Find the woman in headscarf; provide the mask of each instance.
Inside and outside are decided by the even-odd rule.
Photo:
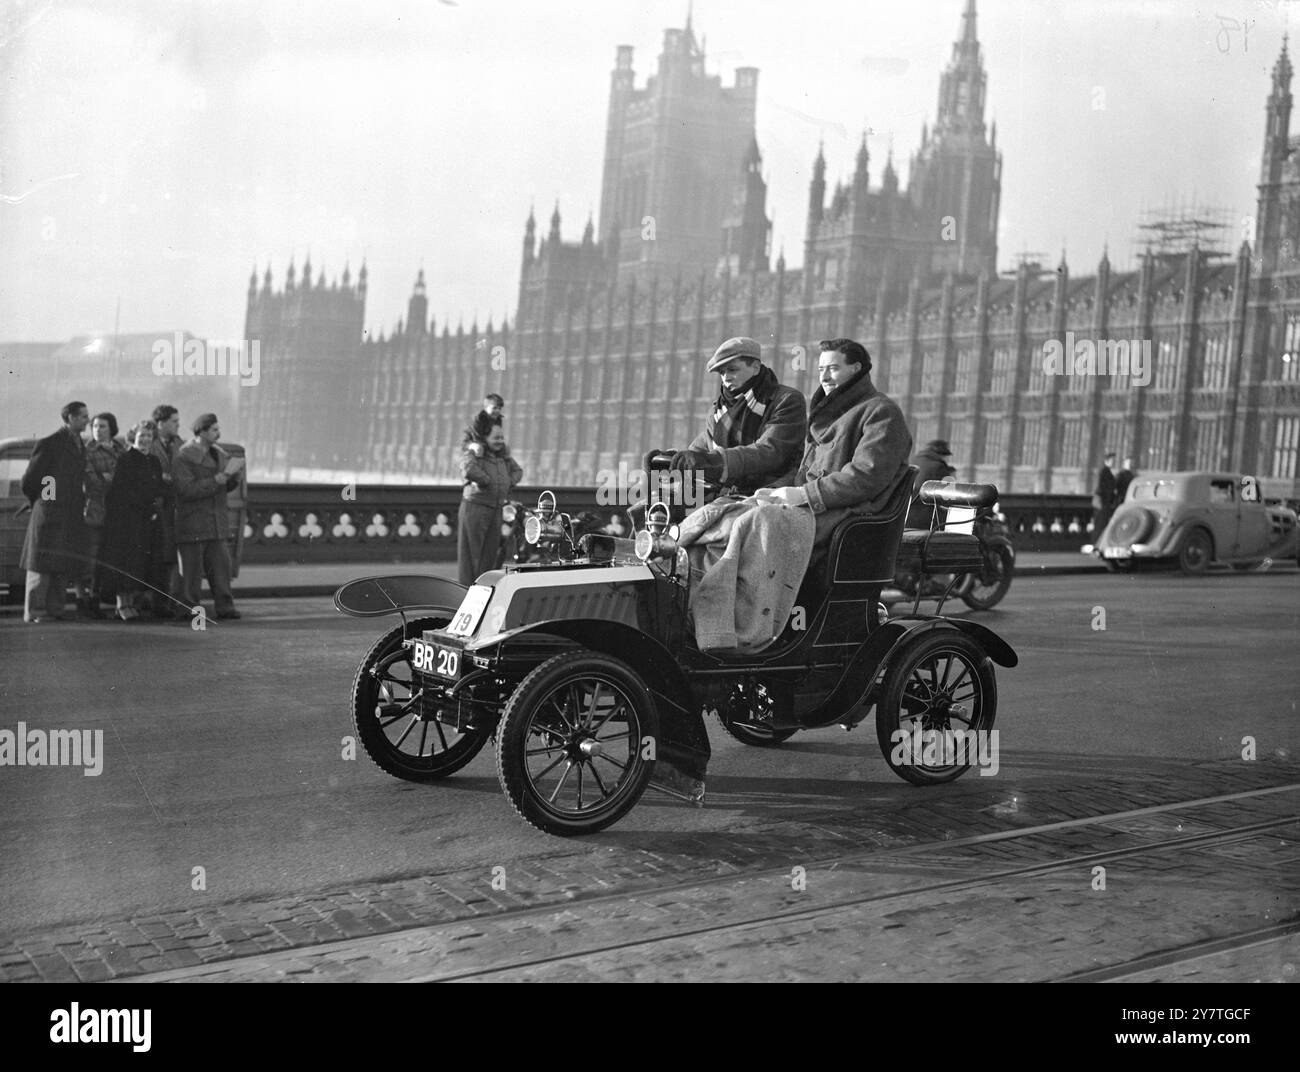
[[[131,448],[118,459],[112,483],[107,493],[103,557],[105,567],[115,573],[117,581],[117,616],[123,621],[134,621],[140,617],[136,604],[140,594],[147,586],[153,565],[152,556],[160,541],[160,517],[164,488],[160,462],[150,453],[156,432],[156,423],[146,418],[136,424],[129,433]]]
[[[86,570],[76,584],[78,608],[89,617],[100,618],[99,605],[102,599],[101,592],[104,587],[114,588],[97,568],[103,537],[106,509],[106,496],[111,486],[119,457],[127,448],[118,438],[118,425],[114,414],[104,411],[93,418],[91,426],[91,440],[86,448],[84,488],[86,501],[84,515],[88,536]]]

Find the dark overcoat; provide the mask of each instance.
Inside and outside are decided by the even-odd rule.
[[[65,427],[38,441],[21,482],[22,493],[31,505],[31,513],[20,559],[20,568],[38,573],[77,574],[83,573],[90,536],[84,521],[84,445],[78,436]]]
[[[752,443],[731,447],[719,447],[705,429],[689,445],[690,450],[716,452],[722,456],[725,468],[723,483],[735,487],[739,493],[747,495],[764,486],[773,487],[789,485],[792,481],[799,464],[807,429],[807,403],[801,392],[791,387],[779,385],[764,413],[758,434]]]
[[[103,543],[100,558],[104,568],[112,571],[119,586],[139,587],[149,580],[161,534],[158,514],[164,489],[160,462],[156,458],[132,448],[119,458],[112,482],[105,497],[106,513]]]

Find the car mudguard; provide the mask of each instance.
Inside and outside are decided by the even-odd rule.
[[[386,615],[410,609],[443,611],[450,615],[459,607],[467,591],[467,587],[443,577],[425,575],[405,574],[375,576],[354,580],[340,587],[334,594],[334,604],[337,609],[352,616],[365,618]]]
[[[553,619],[514,629],[498,638],[486,638],[486,643],[472,643],[466,649],[480,653],[494,645],[498,639],[504,648],[513,638],[539,633],[570,639],[586,648],[616,657],[631,666],[644,681],[654,700],[659,714],[659,737],[655,745],[656,759],[665,761],[684,778],[702,787],[711,751],[700,708],[689,679],[665,646],[654,637],[626,623],[610,620],[576,619]],[[657,773],[655,781],[663,781]]]
[[[964,620],[929,616],[903,616],[884,623],[865,640],[851,659],[840,681],[820,705],[799,720],[808,728],[824,726],[837,721],[861,701],[881,670],[902,647],[922,635],[943,629],[953,629],[971,636],[997,664],[1010,668],[1017,665],[1018,659],[1013,649],[994,632],[981,624]]]

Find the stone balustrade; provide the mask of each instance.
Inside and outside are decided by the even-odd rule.
[[[461,488],[451,485],[360,485],[344,489],[335,484],[252,484],[249,491],[241,561],[251,563],[375,561],[454,561],[457,552],[456,527]],[[1070,551],[1092,540],[1090,497],[1077,495],[1016,495],[1006,495],[999,501],[1019,551]],[[560,508],[569,514],[593,510],[607,519],[613,532],[629,526],[622,508],[598,505],[593,488],[554,488]],[[514,498],[526,505],[534,506],[541,487],[516,488]]]

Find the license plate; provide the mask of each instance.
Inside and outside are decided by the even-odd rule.
[[[1103,549],[1103,557],[1109,559],[1126,559],[1132,557],[1132,552],[1130,548],[1122,547],[1113,547]]]
[[[492,590],[489,586],[473,585],[469,590],[447,628],[448,634],[458,636],[469,636],[473,634],[491,597]]]
[[[456,649],[432,644],[417,640],[412,646],[412,665],[415,670],[454,680],[458,679],[462,652]]]

